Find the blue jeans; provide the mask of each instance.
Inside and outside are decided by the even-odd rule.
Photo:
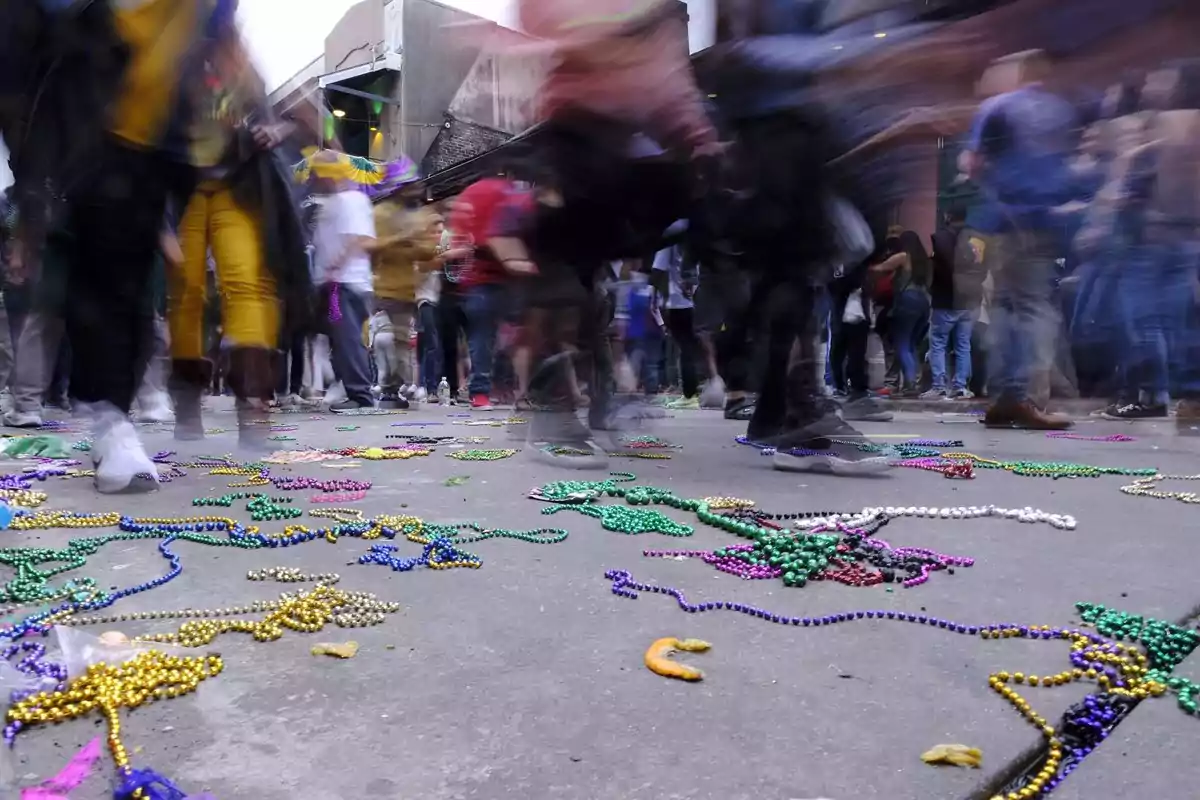
[[[371,360],[362,340],[363,326],[372,313],[374,299],[372,294],[359,292],[345,284],[338,284],[340,318],[336,321],[328,319],[333,284],[326,283],[321,288],[322,301],[320,305],[325,326],[323,331],[330,339],[332,364],[335,375],[343,384],[347,397],[364,407],[374,407],[374,398],[371,392]]]
[[[923,289],[906,289],[896,297],[892,310],[891,333],[894,347],[900,364],[901,376],[906,387],[915,386],[917,375],[917,359],[916,352],[927,325],[930,306],[930,297]]]
[[[425,302],[418,305],[418,356],[420,367],[420,383],[431,397],[436,396],[443,365],[438,326],[438,309],[435,303]]]
[[[665,337],[655,324],[648,324],[645,333],[641,337],[627,341],[627,354],[646,394],[656,394],[661,388],[660,363],[664,355]]]
[[[471,368],[468,389],[470,396],[482,395],[489,396],[492,388],[492,371],[500,309],[502,286],[493,284],[482,284],[467,287],[463,306],[467,322],[467,334]]]
[[[1059,314],[1051,300],[1058,253],[1058,239],[1054,234],[1042,231],[1020,231],[994,236],[990,245],[996,256],[995,267],[992,272],[994,291],[989,309],[991,342],[989,348],[989,396],[1008,402],[1023,402],[1029,399],[1029,388],[1033,375],[1052,366],[1054,351],[1054,338],[1059,332]]]
[[[930,335],[929,357],[932,374],[933,389],[946,389],[946,354],[951,335],[954,342],[953,346],[955,357],[955,374],[953,380],[953,389],[958,390],[965,389],[971,377],[971,340],[975,317],[974,312],[937,309],[932,311]]]

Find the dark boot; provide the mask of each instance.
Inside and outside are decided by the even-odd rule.
[[[212,382],[213,363],[206,359],[174,359],[172,363],[171,373],[168,383],[168,388],[175,410],[174,438],[180,441],[195,441],[204,439],[204,428],[201,407],[202,398]]]
[[[261,453],[268,452],[269,417],[268,406],[274,395],[275,377],[273,351],[263,348],[233,348],[230,354],[229,384],[235,393],[239,435],[239,447],[245,450]]]

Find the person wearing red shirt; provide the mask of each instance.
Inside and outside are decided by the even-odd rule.
[[[459,280],[463,290],[471,373],[468,385],[472,408],[480,410],[490,410],[491,377],[497,329],[502,307],[505,288],[509,276],[530,274],[536,270],[528,261],[519,260],[501,261],[487,244],[497,226],[498,215],[512,197],[520,191],[514,182],[506,177],[484,178],[471,185],[460,195],[450,218],[450,228],[473,242],[475,253],[470,267]]]

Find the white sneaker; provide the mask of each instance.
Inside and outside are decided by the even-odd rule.
[[[723,380],[718,376],[711,379],[703,388],[699,397],[700,407],[707,409],[723,409],[725,405],[726,386]]]
[[[3,414],[3,422],[5,426],[17,428],[40,428],[43,423],[42,415],[38,412],[26,412],[18,411],[14,409]]]
[[[347,396],[343,384],[339,381],[327,388],[323,399],[323,403],[328,406],[336,405],[346,400]]]
[[[156,467],[145,451],[136,431],[127,416],[121,414],[111,407],[100,412],[95,424],[95,439],[91,450],[95,467],[95,484],[97,491],[103,494],[152,491],[158,488],[158,475]]]
[[[145,397],[139,397],[137,403],[138,407],[134,414],[135,422],[152,423],[174,423],[175,415],[165,392],[148,392]]]
[[[413,393],[412,398],[416,403],[425,403],[428,399],[428,392],[424,387],[420,387]]]

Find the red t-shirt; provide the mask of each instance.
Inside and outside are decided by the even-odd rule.
[[[453,211],[447,226],[458,234],[470,237],[476,248],[476,256],[471,267],[460,277],[460,285],[467,286],[500,283],[505,279],[506,274],[503,268],[486,247],[486,243],[495,230],[496,215],[514,190],[513,182],[499,177],[483,179],[469,186],[458,198],[458,203],[467,208]]]

